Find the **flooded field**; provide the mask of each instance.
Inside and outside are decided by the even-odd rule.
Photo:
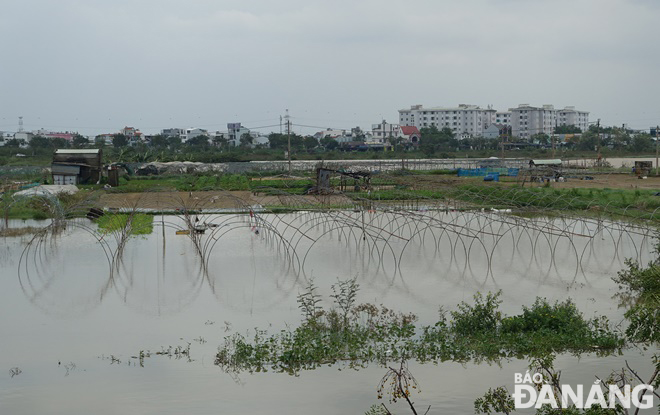
[[[99,234],[95,224],[85,219],[71,220],[63,230],[34,239],[29,235],[4,239],[0,251],[0,333],[0,414],[196,414],[221,413],[362,414],[379,401],[375,390],[386,369],[374,364],[358,371],[335,365],[291,376],[279,373],[229,375],[214,365],[214,357],[225,336],[235,333],[253,333],[256,327],[274,332],[299,325],[301,316],[295,299],[312,278],[328,302],[332,283],[355,276],[360,286],[357,301],[382,304],[399,311],[416,313],[423,325],[437,322],[440,306],[452,311],[461,300],[470,302],[474,293],[503,291],[501,310],[507,314],[519,313],[522,305],[531,305],[538,295],[552,301],[572,298],[585,316],[606,315],[616,324],[623,322],[623,311],[613,297],[618,288],[611,279],[624,265],[625,257],[648,262],[654,241],[649,229],[621,223],[582,219],[525,219],[501,213],[463,212],[302,212],[278,215],[211,215],[195,218],[207,228],[204,234],[176,235],[176,230],[187,228],[183,217],[155,216],[153,234],[129,237],[118,233]],[[524,372],[529,362],[513,359],[500,365],[450,363],[409,365],[423,391],[413,397],[421,409],[431,405],[431,413],[474,413],[473,401],[491,387],[513,384],[513,373]],[[629,362],[644,374],[649,357],[632,348],[619,357],[561,356],[556,361],[566,383],[590,383]],[[35,222],[13,222],[10,226],[40,226]],[[408,413],[406,406],[391,406],[400,413]],[[140,359],[141,351],[151,351],[151,357]]]

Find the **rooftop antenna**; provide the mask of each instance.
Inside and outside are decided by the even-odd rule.
[[[23,116],[19,116],[19,125],[18,132],[24,132],[23,120]]]

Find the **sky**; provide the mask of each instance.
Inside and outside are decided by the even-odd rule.
[[[654,0],[277,0],[0,0],[0,131],[17,131],[19,115],[24,117],[25,130],[77,131],[85,135],[116,132],[128,125],[152,135],[164,128],[200,127],[211,131],[226,130],[226,123],[237,122],[263,133],[280,130],[280,119],[288,108],[295,132],[307,134],[327,128],[370,127],[382,120],[398,123],[398,111],[419,103],[427,107],[451,107],[466,103],[503,110],[523,104],[569,106],[590,112],[590,121],[601,119],[601,125],[627,125],[641,129],[660,123],[660,1]]]

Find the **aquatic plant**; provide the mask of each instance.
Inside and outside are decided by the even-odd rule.
[[[624,346],[624,341],[620,334],[612,329],[606,318],[585,319],[570,300],[552,304],[541,298],[519,315],[504,317],[498,309],[500,293],[474,296],[474,304],[461,303],[448,320],[444,315],[433,325],[416,327],[416,315],[396,312],[382,305],[365,304],[353,305],[359,286],[352,280],[335,284],[334,306],[326,310],[319,305],[320,300],[313,284],[297,298],[304,318],[299,327],[270,334],[265,330],[255,329],[251,339],[239,332],[227,337],[216,355],[215,364],[230,373],[267,371],[271,370],[297,375],[302,370],[310,370],[326,364],[341,363],[357,370],[374,361],[386,367],[391,362],[410,359],[422,362],[460,361],[495,361],[512,357],[538,356],[554,352],[570,352],[578,354],[585,352],[610,353]]]

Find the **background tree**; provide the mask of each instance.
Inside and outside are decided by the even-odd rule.
[[[574,125],[562,125],[564,126],[559,126],[555,127],[554,132],[556,134],[570,134],[581,133],[582,131],[580,128]]]
[[[252,146],[254,139],[249,133],[245,133],[241,135],[240,140],[240,147],[245,148],[249,148]]]
[[[83,148],[89,145],[89,140],[85,137],[79,134],[75,134],[73,139],[72,142],[72,147],[75,148]]]
[[[23,141],[22,139],[11,138],[5,142],[5,147],[13,147],[17,148],[20,147]]]
[[[319,143],[315,137],[311,136],[306,136],[303,140],[303,144],[306,150],[311,150],[315,148],[319,145]]]
[[[455,139],[453,131],[448,126],[439,131],[435,125],[430,127],[426,127],[421,129],[420,149],[425,155],[429,156],[433,155],[436,151],[450,151],[454,149],[458,146],[458,140]]]
[[[160,134],[153,136],[150,143],[151,147],[153,147],[157,149],[164,149],[168,147],[168,137],[164,135]]]
[[[287,134],[272,133],[268,135],[269,144],[270,148],[277,149],[281,149],[286,150],[288,145],[288,139]],[[303,137],[293,133],[290,135],[291,141],[291,145],[292,149],[299,149],[303,147]]]
[[[51,145],[52,148],[57,149],[64,148],[68,148],[70,145],[69,141],[61,137],[54,137],[50,139]]]
[[[594,151],[599,144],[599,137],[597,132],[590,130],[581,135],[580,138],[576,137],[570,142],[574,142],[577,149],[587,151]]]
[[[404,138],[400,136],[394,136],[388,139],[392,147],[393,145],[394,151],[399,151],[405,149],[406,145],[406,143],[404,143]]]
[[[204,151],[208,150],[210,146],[208,137],[204,135],[198,135],[187,140],[186,146],[193,148],[199,151]]]
[[[102,148],[105,147],[106,143],[105,139],[103,136],[99,135],[95,137],[94,142],[94,146]]]
[[[29,140],[29,144],[27,145],[33,149],[35,149],[52,148],[52,144],[50,140],[46,137],[39,135],[35,135]]]
[[[624,150],[628,149],[630,145],[632,140],[628,132],[623,129],[619,128],[614,128],[611,133],[607,135],[609,139],[607,140],[602,140],[608,142],[602,144],[604,145],[612,144],[610,145],[616,150]]]
[[[127,137],[123,134],[119,133],[113,135],[112,144],[113,142],[113,147],[118,148],[126,147],[128,145],[128,141]]]
[[[530,143],[537,143],[542,145],[546,145],[550,143],[550,136],[544,133],[537,133],[530,136]]]
[[[652,151],[655,149],[655,142],[650,135],[645,133],[646,134],[638,134],[633,137],[631,141],[631,150],[635,152],[639,152]]]
[[[337,140],[331,137],[325,137],[321,138],[320,143],[325,149],[331,151],[335,149],[339,146],[339,144]]]
[[[178,150],[180,149],[182,145],[182,141],[180,137],[178,136],[171,136],[167,138],[168,143],[168,147],[173,150]]]
[[[223,135],[217,135],[212,138],[212,141],[213,145],[222,149],[227,147],[229,143],[229,140]]]

